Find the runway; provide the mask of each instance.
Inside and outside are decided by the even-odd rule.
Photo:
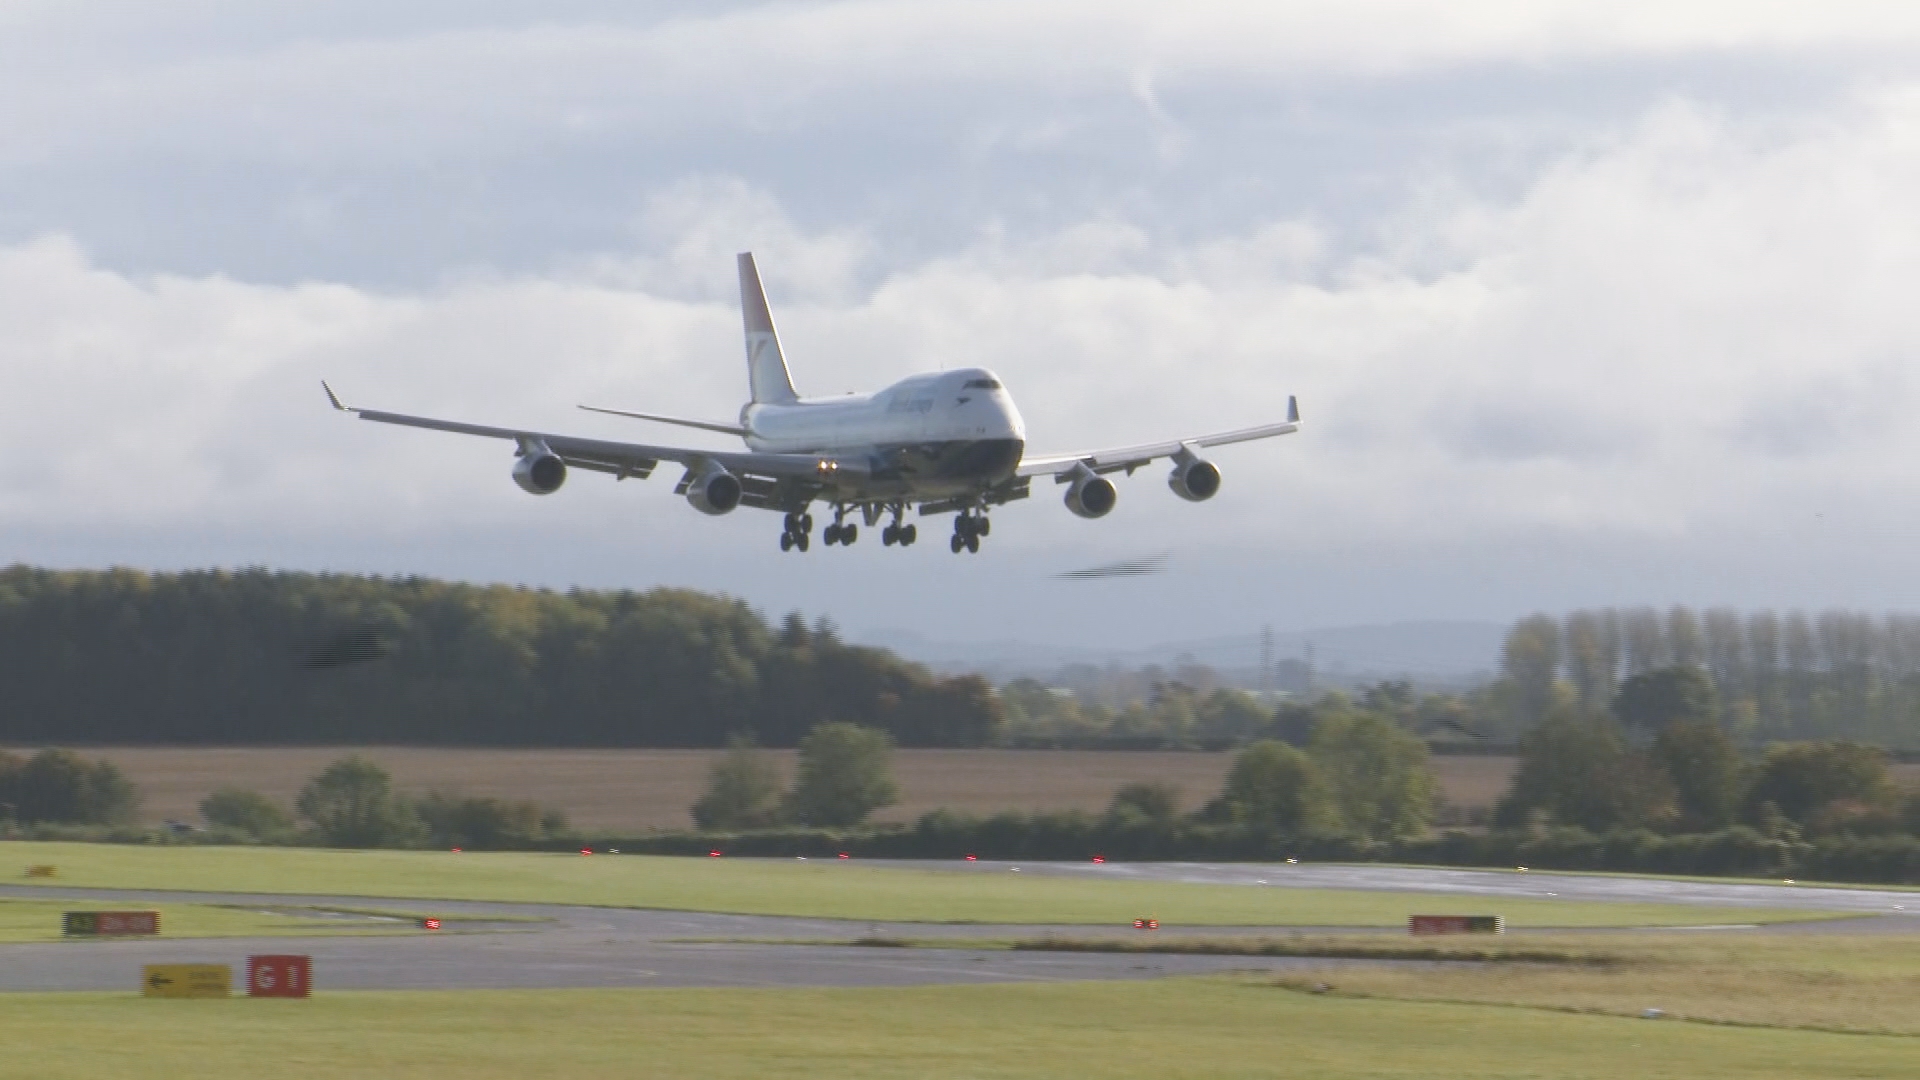
[[[364,897],[257,895],[0,886],[0,896],[140,904],[209,903],[263,908],[332,907],[436,912],[448,921],[442,933],[409,935],[67,941],[0,945],[0,991],[133,990],[142,964],[199,962],[241,964],[249,953],[304,953],[314,956],[316,986],[326,989],[408,989],[875,986],[1145,978],[1236,970],[1278,971],[1335,964],[1322,959],[1024,952],[989,949],[920,949],[782,944],[805,939],[847,940],[863,936],[1013,938],[1049,933],[1110,936],[1121,927],[899,924],[556,905],[429,901]],[[1344,865],[978,863],[964,864],[971,872],[1063,874],[1269,887],[1389,890],[1473,895],[1808,909],[1850,913],[1867,917],[1726,932],[1920,932],[1920,892],[1554,874]],[[1287,927],[1211,928],[1197,928],[1203,934],[1287,932]],[[955,870],[955,863],[873,862],[865,865]]]
[[[1521,898],[1797,909],[1884,915],[1920,915],[1920,890],[1642,877],[1526,871],[1387,866],[1366,864],[1013,862],[984,860],[960,865],[973,872],[1000,873],[1019,867],[1022,872],[1097,878],[1266,887],[1405,892]],[[870,860],[862,865],[891,868],[955,870],[954,861]]]
[[[825,939],[842,941],[868,935],[1023,937],[1055,928],[1031,926],[937,926],[524,904],[459,903],[360,897],[284,896],[0,887],[0,895],[42,899],[73,898],[129,904],[214,903],[277,909],[317,906],[436,911],[447,920],[447,931],[403,936],[361,936],[90,940],[0,945],[0,991],[134,990],[141,965],[155,963],[229,963],[240,969],[250,953],[303,953],[313,955],[315,986],[336,989],[475,989],[500,988],[873,986],[1143,978],[1235,970],[1281,970],[1310,962],[1280,958],[1157,956],[772,944],[766,940]],[[486,923],[504,918],[548,920],[536,923]],[[1063,931],[1115,930],[1080,926]],[[759,941],[690,941],[721,938]]]

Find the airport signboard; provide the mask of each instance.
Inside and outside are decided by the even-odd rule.
[[[190,998],[229,997],[231,984],[231,968],[227,965],[201,964],[164,964],[142,966],[142,994],[149,997]]]
[[[150,935],[159,933],[159,913],[152,911],[72,911],[63,913],[62,930],[66,936],[101,936]]]

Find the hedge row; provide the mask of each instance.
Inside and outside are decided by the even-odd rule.
[[[1920,836],[1830,837],[1809,842],[1775,839],[1741,826],[1713,833],[1662,835],[1639,829],[1598,835],[1577,829],[1479,834],[1456,832],[1397,842],[1371,842],[1338,836],[1292,837],[1234,827],[1186,822],[1128,822],[1077,814],[971,817],[935,811],[913,825],[850,831],[788,829],[726,834],[682,832],[593,841],[593,846],[643,854],[704,855],[714,850],[736,856],[906,858],[1082,861],[1098,856],[1118,861],[1251,861],[1384,862],[1467,867],[1493,867],[1790,878],[1805,880],[1920,884]]]

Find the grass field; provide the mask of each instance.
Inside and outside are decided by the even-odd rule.
[[[1738,1079],[1911,1076],[1919,1047],[1912,1038],[1739,1028],[1480,1005],[1370,1000],[1302,993],[1244,976],[1143,982],[805,990],[319,992],[312,1000],[161,1001],[120,994],[8,994],[0,1011],[0,1075],[56,1080],[115,1076],[252,1080],[266,1073],[316,1079],[376,1076],[392,1080],[523,1080],[527,1077],[876,1078],[880,1077],[1207,1079],[1568,1077]]]
[[[1471,962],[1452,964],[1334,966],[1288,973],[1279,982],[1295,988],[1332,987],[1327,991],[1348,996],[1522,1006],[1635,1017],[1651,1007],[1673,1016],[1706,1022],[1920,1037],[1920,936],[1705,934],[1671,932],[1586,934],[1576,933],[1410,938],[1394,935],[1289,934],[1282,936],[1137,935],[1107,938],[1053,936],[994,942],[926,938],[892,943],[924,948],[997,947],[1041,951],[1197,954]]]
[[[228,784],[255,789],[290,806],[301,785],[339,756],[360,752],[384,765],[406,791],[456,790],[466,794],[533,800],[564,809],[577,827],[604,835],[645,829],[691,827],[688,809],[700,794],[716,750],[512,750],[372,747],[368,748],[108,748],[83,751],[119,764],[142,792],[144,821],[198,821],[197,805],[211,790]],[[1217,794],[1230,763],[1230,754],[1188,752],[967,750],[901,750],[894,761],[903,801],[875,816],[882,821],[907,821],[940,806],[969,811],[1104,809],[1117,787],[1132,781],[1165,782],[1179,788],[1189,809]],[[1466,806],[1490,805],[1503,789],[1514,765],[1505,757],[1436,757],[1435,766],[1448,800]],[[767,752],[788,776],[794,761],[791,751]]]
[[[1505,915],[1510,925],[1575,927],[1777,921],[1826,917],[1813,912],[1538,900],[1500,900],[1415,894],[1101,880],[1020,874],[958,863],[952,872],[878,868],[832,861],[780,861],[557,854],[370,851],[348,852],[277,848],[157,847],[0,841],[0,875],[22,874],[26,865],[55,864],[59,876],[48,883],[80,887],[546,902],[885,921],[1118,924],[1149,914],[1171,925],[1373,926],[1403,924],[1409,913]]]

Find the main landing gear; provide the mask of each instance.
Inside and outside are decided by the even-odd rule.
[[[806,552],[810,545],[810,534],[813,527],[813,519],[809,513],[788,513],[785,518],[785,527],[780,539],[780,547],[783,552],[797,549],[802,552]]]
[[[983,514],[970,511],[957,515],[954,521],[954,533],[950,540],[950,550],[956,554],[964,549],[971,553],[979,552],[981,539],[990,534],[990,520]]]
[[[912,524],[902,524],[904,506],[896,506],[893,511],[894,521],[882,529],[882,543],[886,546],[899,545],[903,547],[912,545],[917,539],[917,527]]]
[[[835,521],[823,529],[823,541],[829,546],[838,544],[850,547],[858,538],[858,525],[844,521],[845,506],[835,506]]]

